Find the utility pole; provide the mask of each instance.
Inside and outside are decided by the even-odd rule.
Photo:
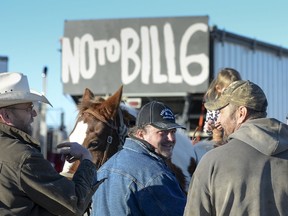
[[[40,121],[40,135],[41,151],[45,159],[46,158],[47,160],[47,129],[46,118],[46,114],[47,108],[45,103],[41,103],[40,106],[40,112],[41,116]],[[46,66],[43,68],[42,77],[42,92],[46,97],[46,80],[48,68]]]

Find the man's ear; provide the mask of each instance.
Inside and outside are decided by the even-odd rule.
[[[247,118],[248,111],[246,107],[244,106],[240,106],[238,109],[238,123],[242,124]]]
[[[136,132],[136,136],[141,139],[145,138],[144,137],[144,130],[141,129],[140,131],[139,128]]]
[[[4,123],[9,123],[10,121],[9,115],[6,109],[2,108],[1,110],[0,108],[0,121]]]

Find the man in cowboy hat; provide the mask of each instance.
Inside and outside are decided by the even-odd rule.
[[[0,180],[0,215],[25,215],[29,216],[50,215],[80,215],[85,211],[98,185],[95,181],[96,175],[96,169],[92,162],[92,157],[89,151],[77,143],[63,143],[59,145],[60,152],[66,155],[66,160],[71,161],[78,159],[82,161],[72,181],[58,174],[48,161],[44,159],[40,151],[39,142],[32,137],[32,125],[33,119],[37,114],[33,107],[33,102],[42,102],[51,105],[45,96],[30,90],[27,78],[24,74],[13,72],[0,73]]]

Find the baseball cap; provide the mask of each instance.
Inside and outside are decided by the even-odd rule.
[[[165,130],[169,130],[175,128],[181,128],[185,129],[185,127],[180,125],[175,122],[175,116],[171,109],[168,106],[161,102],[156,101],[152,101],[144,105],[140,110],[137,116],[136,121],[136,126],[140,126],[146,124],[152,125],[153,126],[159,129]]]
[[[230,104],[247,107],[253,110],[261,112],[265,112],[267,108],[268,104],[268,102],[264,92],[263,91],[258,85],[248,80],[240,80],[232,83],[224,90],[219,98],[215,100],[206,102],[204,105],[206,109],[211,110],[218,110]]]

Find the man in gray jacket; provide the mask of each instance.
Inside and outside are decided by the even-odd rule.
[[[27,77],[21,73],[7,72],[5,73],[0,73],[0,170],[0,215],[35,216],[62,215],[82,215],[89,204],[92,196],[98,185],[95,181],[96,177],[96,169],[92,161],[92,157],[89,151],[77,143],[63,143],[59,145],[60,151],[66,155],[66,159],[71,162],[77,159],[81,160],[80,166],[71,181],[58,174],[49,161],[45,160],[40,151],[40,147],[39,142],[32,137],[32,123],[37,114],[33,106],[33,102],[42,102],[50,104],[46,97],[36,92],[30,90]]]
[[[212,150],[205,154],[198,166],[191,181],[184,216],[195,215],[199,216],[214,215],[288,215],[288,207],[287,203],[288,197],[288,176],[287,172],[288,168],[288,126],[276,119],[266,118],[267,100],[265,94],[259,86],[249,81],[236,81],[229,86],[217,100],[205,104],[205,107],[210,110],[220,110],[220,115],[218,119],[224,130],[224,135],[228,139],[228,143],[222,146]]]

